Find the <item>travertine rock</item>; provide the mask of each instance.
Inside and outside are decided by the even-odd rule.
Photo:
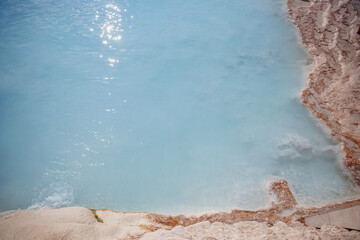
[[[272,205],[272,208],[278,209],[280,211],[287,209],[291,209],[295,207],[297,204],[297,202],[294,197],[290,189],[289,189],[287,181],[284,179],[275,179],[267,182],[267,189],[268,195]]]
[[[228,239],[251,240],[281,240],[286,239],[291,240],[306,239],[310,240],[317,239],[325,239],[330,240],[341,239],[354,240],[360,238],[360,233],[353,231],[351,232],[344,229],[332,226],[328,226],[324,225],[320,230],[311,227],[297,226],[290,226],[282,222],[278,222],[273,227],[265,223],[251,222],[244,221],[232,224],[221,223],[219,222],[214,223],[206,222],[199,223],[186,227],[176,227],[171,230],[159,230],[155,232],[149,233],[140,238],[144,240],[158,240],[162,239],[171,240],[187,240],[191,239],[196,240],[215,240],[213,239],[222,240]]]
[[[289,15],[291,20],[295,23],[299,30],[302,42],[313,57],[315,61],[315,67],[309,75],[309,81],[307,86],[302,92],[301,96],[304,102],[318,118],[322,119],[324,123],[328,126],[332,135],[341,142],[345,155],[343,164],[357,184],[360,185],[360,36],[357,32],[360,25],[360,19],[359,14],[360,4],[358,0],[311,0],[307,1],[297,0],[288,0]]]

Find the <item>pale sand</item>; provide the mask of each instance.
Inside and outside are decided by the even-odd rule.
[[[215,211],[195,214],[174,216],[151,213],[125,213],[108,210],[91,210],[80,207],[33,211],[24,211],[1,213],[0,226],[0,240],[7,239],[158,239],[199,239],[203,240],[226,239],[360,239],[360,231],[349,231],[339,227],[324,225],[319,229],[305,226],[305,222],[312,222],[320,214],[336,214],[341,209],[360,206],[360,199],[337,204],[330,204],[326,206],[305,208],[298,205],[285,180],[277,179],[269,182],[267,189],[271,208],[254,211],[233,210],[228,212]],[[360,35],[357,34],[360,24],[358,9],[360,5],[360,1],[334,0],[288,0],[289,15],[291,20],[297,25],[303,43],[315,60],[315,66],[309,77],[309,83],[302,93],[302,99],[315,115],[324,121],[329,128],[332,135],[340,141],[346,154],[344,161],[344,167],[348,170],[350,177],[360,184],[360,66]]]

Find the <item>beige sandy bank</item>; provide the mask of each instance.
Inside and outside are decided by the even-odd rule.
[[[186,226],[179,225],[172,228],[167,227],[159,228],[161,225],[150,221],[146,213],[123,213],[106,210],[102,211],[102,222],[98,221],[91,210],[80,207],[73,207],[54,210],[48,210],[24,212],[18,212],[5,217],[0,220],[0,239],[16,239],[20,240],[35,239],[61,239],[65,240],[86,239],[90,240],[93,239],[155,239],[197,239],[201,240],[228,239],[360,239],[360,232],[356,231],[350,231],[336,226],[324,225],[319,229],[304,226],[301,222],[296,222],[289,224],[279,221],[273,225],[266,222],[248,221],[243,221],[232,223],[206,221]]]
[[[108,211],[110,218],[106,218],[106,222],[99,222],[92,211],[86,208],[80,207],[65,208],[34,211],[21,211],[10,214],[0,219],[0,239],[20,239],[78,239],[128,239],[130,235],[136,235],[145,232],[140,226],[147,221],[144,214],[138,213],[116,213],[115,217],[112,211]]]

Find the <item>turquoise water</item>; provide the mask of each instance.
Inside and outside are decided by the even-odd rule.
[[[266,180],[273,177],[286,177],[301,204],[317,204],[354,197],[360,192],[345,179],[337,163],[341,157],[339,145],[322,130],[300,102],[298,95],[305,82],[305,51],[298,46],[294,28],[286,19],[283,2],[278,0],[139,1],[74,0],[69,1],[31,0],[0,2],[0,110],[0,159],[0,210],[80,205],[92,208],[108,208],[124,211],[190,212],[203,210],[241,208],[252,209],[267,206],[265,187]]]

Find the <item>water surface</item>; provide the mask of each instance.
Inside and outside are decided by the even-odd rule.
[[[337,164],[341,157],[339,145],[320,129],[305,107],[301,105],[298,95],[305,82],[304,74],[305,53],[297,44],[297,37],[293,27],[286,19],[283,3],[278,0],[235,0],[163,1],[126,0],[58,1],[45,0],[11,1],[0,2],[0,111],[0,160],[0,210],[33,207],[58,207],[76,205],[125,211],[191,212],[203,210],[240,208],[253,209],[266,206],[265,181],[273,177],[285,177],[301,204],[316,204],[353,197],[359,192],[346,181]]]

